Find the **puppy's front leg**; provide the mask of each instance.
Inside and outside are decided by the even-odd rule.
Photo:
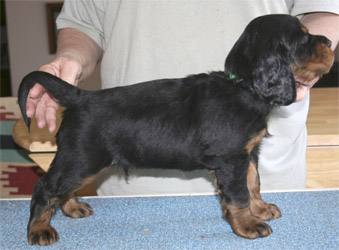
[[[234,233],[242,237],[253,239],[260,237],[265,237],[272,233],[272,228],[260,218],[253,216],[250,209],[250,195],[247,186],[247,171],[248,163],[243,163],[239,165],[239,161],[238,164],[232,164],[228,163],[226,168],[222,168],[215,171],[217,182],[217,186],[221,199],[221,204],[223,209],[223,213],[230,223],[231,226]]]
[[[258,164],[253,161],[251,161],[248,168],[247,175],[247,185],[250,197],[250,210],[252,214],[252,215],[265,221],[274,219],[279,218],[281,217],[281,213],[279,209],[276,205],[267,203],[262,200],[260,192],[260,184],[258,172],[256,165]]]

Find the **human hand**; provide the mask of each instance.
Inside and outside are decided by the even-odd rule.
[[[301,78],[297,77],[295,77],[295,79],[297,83],[297,94],[295,102],[297,102],[301,101],[305,98],[307,93],[314,85],[319,79],[319,77],[317,77],[311,80],[307,81]]]
[[[50,134],[56,129],[56,111],[59,106],[56,100],[39,84],[35,84],[29,93],[26,105],[27,115],[30,119],[35,116],[39,128],[43,128],[47,124]],[[48,64],[41,66],[39,70],[52,74],[73,85],[77,85],[81,74],[81,65],[75,60],[71,58],[63,57],[57,57],[55,60]]]

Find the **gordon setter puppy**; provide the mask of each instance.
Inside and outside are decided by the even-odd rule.
[[[91,92],[79,89],[53,76],[43,72],[32,72],[23,79],[18,94],[20,107],[28,128],[31,120],[26,116],[26,103],[29,90],[35,83],[39,83],[66,108],[61,126],[57,135],[58,150],[50,169],[36,184],[31,202],[30,218],[28,225],[28,240],[30,244],[48,245],[58,240],[58,233],[49,224],[58,202],[65,215],[75,218],[90,216],[94,212],[88,204],[76,201],[75,191],[95,178],[98,173],[113,164],[126,170],[131,167],[191,170],[204,169],[211,171],[215,175],[224,215],[237,235],[252,239],[269,235],[273,231],[264,221],[279,218],[281,214],[277,206],[265,203],[260,196],[260,183],[257,168],[259,148],[262,138],[267,135],[267,122],[270,112],[274,107],[293,103],[296,98],[296,83],[295,78],[312,79],[328,72],[333,62],[333,54],[330,48],[331,42],[323,36],[311,35],[297,18],[287,15],[268,15],[254,19],[247,27],[227,57],[224,71],[193,75],[180,79],[163,79],[127,86]]]

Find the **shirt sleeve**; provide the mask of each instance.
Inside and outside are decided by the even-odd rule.
[[[57,27],[58,29],[69,28],[75,28],[83,32],[96,42],[103,50],[105,49],[104,36],[103,30],[104,12],[105,5],[104,1],[86,0],[80,0],[76,1],[70,0],[65,0],[62,10],[58,17],[56,21]]]
[[[327,12],[337,14],[339,14],[339,1],[337,0],[294,0],[293,3],[290,0],[290,7],[291,15],[296,16],[314,12]]]

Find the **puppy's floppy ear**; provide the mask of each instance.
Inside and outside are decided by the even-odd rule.
[[[254,19],[246,28],[230,52],[225,63],[225,72],[229,74],[234,74],[241,78],[252,82],[254,88],[259,97],[271,105],[288,105],[295,101],[296,95],[296,84],[290,67],[291,55],[288,46],[289,42],[286,42],[286,37],[290,37],[290,26],[300,27],[300,23],[297,18],[287,15],[268,15]]]
[[[226,59],[225,64],[225,73],[228,74],[233,74],[237,76],[242,79],[251,80],[252,75],[251,68],[250,66],[252,57],[251,40],[250,41],[251,37],[249,34],[248,29],[248,27],[242,34],[229,53]]]
[[[294,77],[290,67],[290,61],[288,58],[288,54],[285,48],[277,43],[273,45],[271,44],[273,39],[269,41],[266,39],[262,40],[246,31],[236,43],[226,59],[225,68],[225,72],[229,74],[234,74],[241,78],[252,81],[255,90],[259,97],[271,105],[288,105],[295,101],[296,97],[296,86]]]
[[[264,100],[271,105],[288,105],[294,102],[296,98],[296,85],[294,77],[291,69],[289,60],[285,58],[284,53],[281,53],[278,51],[271,53],[267,51],[266,54],[260,56],[254,64],[252,68],[252,77],[254,88],[257,94]]]

